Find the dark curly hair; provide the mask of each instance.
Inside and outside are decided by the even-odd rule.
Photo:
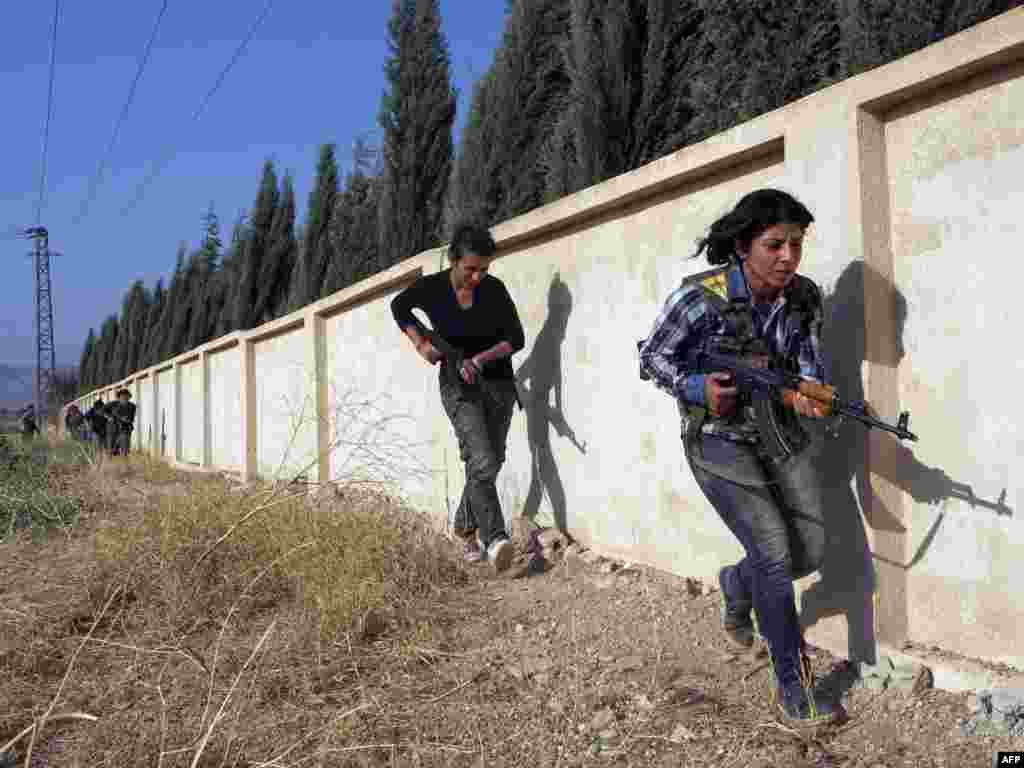
[[[698,241],[698,247],[692,258],[700,256],[705,251],[708,262],[713,265],[729,263],[737,258],[736,249],[737,241],[745,247],[767,229],[781,223],[795,223],[805,229],[815,220],[808,208],[790,194],[776,189],[759,189],[744,196],[730,212],[713,223],[707,236]]]
[[[448,251],[448,257],[451,262],[458,262],[468,250],[484,258],[491,258],[496,253],[496,244],[488,229],[481,225],[474,222],[460,222],[454,229]]]

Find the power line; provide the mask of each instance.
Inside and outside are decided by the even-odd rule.
[[[232,57],[211,88],[207,93],[192,117],[191,122],[197,122],[235,64],[240,58],[259,27],[269,12],[275,0],[268,0],[263,10],[250,29],[248,33],[235,51]],[[121,211],[122,216],[127,215],[142,199],[148,187],[173,156],[176,148],[172,144],[136,190],[135,196]]]
[[[40,226],[43,211],[45,204],[48,147],[49,133],[53,110],[55,74],[55,61],[57,30],[60,13],[60,0],[55,0],[55,8],[51,34],[49,80],[47,110],[43,130],[41,153],[41,161],[39,191],[36,209],[36,225]]]
[[[86,214],[95,197],[119,136],[120,131],[129,110],[134,100],[138,85],[145,69],[160,26],[167,9],[169,0],[163,0],[151,33],[139,62],[138,68],[130,87],[126,101],[121,110],[105,152],[101,159],[96,172],[90,181],[88,192],[72,225],[77,225]]]

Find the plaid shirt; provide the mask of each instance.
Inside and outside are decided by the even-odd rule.
[[[705,407],[705,375],[689,370],[687,359],[694,347],[709,337],[725,333],[724,321],[709,303],[701,284],[717,280],[728,299],[751,296],[740,265],[734,265],[689,278],[670,295],[655,322],[652,332],[640,349],[640,365],[656,385],[682,403]],[[780,358],[796,358],[801,378],[825,383],[825,372],[820,353],[820,330],[822,323],[821,291],[807,278],[797,275],[792,284],[770,305],[751,304],[756,334],[767,342],[770,352]],[[742,442],[758,442],[757,431],[749,412],[731,420],[708,418],[701,431]],[[787,310],[788,297],[799,280],[814,297],[808,334],[796,314]]]

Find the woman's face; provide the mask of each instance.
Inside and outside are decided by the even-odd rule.
[[[482,257],[473,251],[466,250],[458,261],[454,262],[452,268],[456,287],[463,290],[476,290],[489,268],[491,259]]]
[[[774,225],[753,239],[745,251],[741,243],[737,243],[737,249],[742,257],[748,280],[753,282],[757,287],[772,292],[782,291],[793,279],[799,266],[802,255],[802,244],[805,231],[803,227],[797,224],[788,222]]]

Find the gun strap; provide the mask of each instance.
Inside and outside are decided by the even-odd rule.
[[[700,434],[707,415],[707,410],[702,407],[690,407],[688,410],[688,418],[686,421],[686,428],[682,437],[685,445],[688,451],[692,451],[693,455],[698,461],[703,462],[703,455],[700,442]]]

